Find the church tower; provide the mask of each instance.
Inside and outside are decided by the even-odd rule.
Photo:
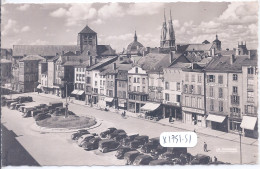
[[[213,44],[216,50],[220,51],[221,49],[221,42],[218,38],[218,36],[216,33],[216,38],[213,42]]]
[[[172,51],[175,50],[175,33],[173,27],[171,12],[171,9],[170,11],[170,18],[168,24],[168,30],[166,34],[166,39],[164,44],[164,48],[169,48],[171,52]]]
[[[80,32],[78,34],[78,45],[80,46],[80,50],[81,54],[84,50],[92,50],[93,52],[97,52],[97,33],[90,28],[89,27],[87,24],[84,29]]]
[[[164,20],[163,25],[161,31],[161,36],[160,47],[163,48],[164,48],[165,43],[166,39],[167,31],[167,27],[165,13],[165,8],[164,10]]]

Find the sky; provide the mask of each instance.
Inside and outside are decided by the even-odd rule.
[[[109,45],[119,53],[130,43],[134,40],[134,32],[137,32],[138,41],[146,47],[159,47],[160,43],[160,37],[163,20],[164,10],[165,9],[167,23],[170,17],[170,9],[171,11],[176,39],[176,43],[201,43],[205,40],[212,42],[215,38],[216,32],[222,43],[222,49],[232,49],[237,47],[238,41],[246,41],[248,49],[257,49],[258,45],[258,2],[187,2],[159,3],[154,2],[152,3],[96,3],[74,4],[6,4],[2,5],[2,22],[1,26],[2,42],[2,48],[12,48],[13,45],[77,45],[77,34],[87,25],[98,34],[98,44],[103,45]]]

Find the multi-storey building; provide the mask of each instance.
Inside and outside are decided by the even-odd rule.
[[[85,98],[85,92],[84,94],[85,86],[85,77],[86,67],[89,65],[87,61],[85,62],[80,63],[74,67],[75,74],[74,77],[74,89],[71,94],[73,97],[74,95],[77,100],[83,100],[84,102]]]
[[[37,86],[38,78],[38,71],[39,71],[38,67],[38,63],[42,60],[44,60],[45,59],[40,56],[36,55],[30,55],[24,58],[19,61],[19,82],[18,91],[23,92],[34,92]]]
[[[129,69],[125,70],[118,70],[118,74],[116,79],[117,83],[117,89],[118,103],[118,107],[119,109],[123,109],[125,110],[127,109],[128,93],[128,81],[127,77],[128,73],[128,70],[131,69],[131,65],[129,66],[128,64]],[[127,65],[125,65],[124,67],[125,69]]]
[[[258,56],[256,51],[250,51],[250,60],[249,58],[245,60],[242,64],[242,93],[243,91],[241,101],[243,106],[241,110],[242,114],[242,122],[240,126],[242,129],[244,136],[256,138],[258,138],[258,108],[258,75],[257,56]]]
[[[10,83],[11,82],[12,74],[12,62],[9,60],[5,59],[1,59],[0,61],[1,71],[1,83],[2,85],[6,83]]]
[[[204,82],[204,76],[203,67],[202,67],[197,64],[193,63],[187,68],[183,68],[182,71],[183,71],[182,86],[183,91],[182,94],[182,103],[183,121],[185,123],[206,127],[206,120],[205,107]]]

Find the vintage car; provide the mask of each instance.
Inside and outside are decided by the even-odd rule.
[[[129,147],[120,147],[117,151],[115,155],[117,158],[118,159],[123,159],[126,152],[133,151],[137,149],[133,149]]]
[[[87,142],[84,142],[82,145],[82,147],[86,150],[91,150],[98,149],[99,145],[99,143],[102,139],[100,137],[96,137],[91,139]]]
[[[113,131],[118,130],[116,128],[112,127],[109,128],[103,132],[100,133],[101,138],[106,138],[109,134],[115,132]]]
[[[99,148],[98,148],[100,152],[105,153],[116,150],[120,147],[120,143],[115,141],[115,140],[110,139],[106,139],[99,142]]]
[[[167,147],[162,147],[161,145],[157,145],[159,146],[155,149],[152,149],[151,151],[151,155],[154,156],[158,156],[166,152],[167,152]]]
[[[84,134],[86,135],[82,135],[77,141],[78,142],[78,146],[80,146],[81,147],[84,142],[87,142],[91,139],[95,137],[95,135],[93,134]]]
[[[83,129],[82,130],[78,130],[77,132],[72,134],[71,137],[72,140],[79,140],[77,139],[83,135],[88,134],[89,134],[91,133],[87,130]]]
[[[126,135],[126,132],[125,131],[121,129],[118,129],[113,132],[107,135],[109,136],[106,136],[110,139],[112,139],[118,136],[119,133],[125,133]]]
[[[59,107],[63,107],[63,102],[59,101],[54,101],[56,102],[49,102],[49,107],[50,105],[53,109]]]
[[[35,117],[35,121],[38,121],[43,120],[47,118],[50,118],[51,116],[51,115],[44,113],[39,113],[41,114],[37,114]]]
[[[191,165],[200,165],[205,164],[203,165],[208,164],[212,161],[211,160],[210,156],[201,154],[198,154],[196,155],[192,158]]]
[[[139,148],[143,146],[144,144],[148,142],[149,137],[145,135],[141,135],[143,136],[138,136],[131,142],[130,143],[130,147],[133,148]]]
[[[127,137],[127,134],[124,132],[117,134],[113,139],[118,142],[122,142],[123,139]]]
[[[124,158],[126,162],[126,165],[130,165],[133,164],[133,163],[135,159],[138,155],[142,155],[141,154],[139,151],[135,150],[136,151],[130,151],[125,153]]]
[[[33,101],[33,98],[30,96],[20,96],[17,98],[20,103],[31,102]]]
[[[135,159],[133,163],[133,165],[149,165],[149,164],[153,159],[151,156],[147,155],[143,155],[145,154],[141,155],[138,155]]]
[[[158,159],[156,160],[150,161],[149,165],[153,165],[151,166],[158,165],[172,165],[173,163],[173,162],[168,160],[162,159]]]
[[[16,105],[20,103],[18,102],[13,102],[13,104],[12,102],[8,108],[12,110],[15,109]]]
[[[141,149],[141,152],[148,153],[149,153],[154,149],[155,149],[160,145],[160,141],[159,138],[152,138],[148,140],[150,141],[149,142],[143,145]]]
[[[140,135],[137,133],[133,133],[131,134],[127,134],[127,137],[122,140],[122,145],[127,146],[129,146],[131,141],[132,141],[138,136]]]
[[[26,117],[31,117],[32,114],[31,113],[35,108],[31,106],[25,106],[23,109],[23,115],[21,116]]]
[[[21,104],[23,103],[19,104],[16,104],[15,109],[18,110],[21,106],[25,106],[25,104]]]
[[[8,108],[10,107],[11,103],[17,102],[17,99],[11,99],[13,100],[8,100],[7,99],[6,104]]]

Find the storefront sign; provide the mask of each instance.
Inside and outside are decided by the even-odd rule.
[[[193,113],[203,114],[204,116],[205,112],[202,110],[192,108],[182,107],[183,112],[184,111],[187,111]]]

